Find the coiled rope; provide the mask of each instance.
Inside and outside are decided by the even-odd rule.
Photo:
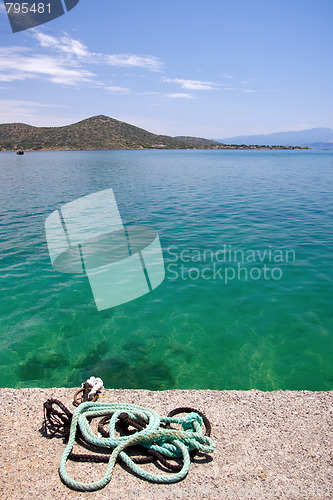
[[[73,489],[80,491],[94,491],[102,488],[109,483],[118,457],[138,476],[147,480],[159,483],[172,483],[181,480],[187,475],[190,465],[190,452],[195,451],[210,453],[215,449],[215,445],[210,437],[203,435],[203,419],[197,412],[190,413],[185,417],[161,417],[153,410],[131,404],[113,403],[83,402],[75,411],[72,418],[68,442],[60,460],[59,473],[64,483]],[[66,468],[66,462],[72,451],[78,431],[86,442],[94,447],[103,448],[112,452],[110,456],[104,477],[95,482],[85,483],[74,480],[68,474]],[[169,458],[182,458],[183,464],[180,471],[167,475],[157,475],[140,468],[124,450],[134,445],[140,445],[149,450],[153,450]],[[133,434],[122,436],[116,435],[116,424],[120,416],[125,411],[130,418],[145,422],[145,427]],[[90,425],[91,419],[97,417],[110,417],[108,437],[101,437],[95,434]],[[180,424],[184,430],[165,428],[173,423]],[[166,426],[161,428],[161,424]]]
[[[73,414],[67,409],[65,405],[58,400],[54,399],[49,399],[43,404],[44,410],[44,431],[47,438],[63,437],[67,443],[70,432],[70,428]],[[178,472],[182,469],[182,465],[178,463],[172,463],[156,450],[148,449],[140,445],[133,446],[130,450],[141,455],[135,456],[131,459],[137,464],[159,463],[171,472]],[[141,430],[146,427],[146,422],[138,418],[132,419],[127,413],[122,412],[117,423],[120,432],[124,435],[131,435],[137,430]],[[68,458],[75,461],[102,463],[108,463],[111,454],[84,454],[71,452]],[[182,413],[197,413],[202,417],[205,428],[205,435],[210,437],[211,431],[211,425],[205,414],[198,410],[188,407],[180,407],[170,411],[167,416],[170,417]],[[98,432],[105,437],[109,437],[109,432],[104,428],[110,424],[110,416],[105,416],[98,423]],[[87,443],[84,443],[79,428],[76,437],[76,441],[86,447]],[[198,450],[192,450],[190,453],[191,461],[196,455]],[[92,450],[100,452],[101,450],[89,445]],[[165,427],[170,429],[170,424],[160,424]],[[120,462],[121,457],[117,456]],[[130,431],[130,427],[135,428]]]

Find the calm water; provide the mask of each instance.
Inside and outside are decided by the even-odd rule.
[[[77,386],[91,375],[102,377],[106,387],[165,389],[169,388],[258,389],[264,390],[287,389],[332,390],[333,272],[333,151],[101,151],[97,152],[28,152],[22,157],[6,152],[0,152],[0,313],[1,327],[0,350],[0,385],[11,387]],[[54,272],[49,259],[44,230],[45,217],[61,205],[84,195],[108,188],[113,188],[123,221],[149,225],[158,231],[165,256],[166,279],[157,289],[137,300],[101,312],[97,312],[87,278]]]

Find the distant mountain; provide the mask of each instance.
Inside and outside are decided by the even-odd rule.
[[[190,137],[172,137],[150,133],[145,130],[118,120],[102,115],[98,115],[67,126],[57,127],[36,127],[21,123],[0,124],[0,150],[14,150],[20,148],[27,150],[39,150],[43,149],[60,150],[86,150],[121,149],[170,148],[174,149],[191,148],[216,148],[221,147],[220,143],[206,139]]]
[[[328,128],[315,128],[301,131],[294,131],[274,133],[266,135],[261,135],[239,136],[221,139],[217,141],[226,144],[234,144],[241,145],[239,144],[256,145],[273,145],[296,146],[307,146],[311,148],[326,149],[333,149],[333,130]]]

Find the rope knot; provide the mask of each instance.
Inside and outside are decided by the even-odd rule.
[[[91,376],[86,382],[86,384],[88,384],[90,391],[87,398],[88,400],[92,400],[94,396],[104,388],[102,379]],[[82,384],[83,388],[85,384]]]
[[[192,412],[186,416],[182,422],[182,426],[184,431],[190,430],[191,431],[197,432],[198,430],[198,424],[201,427],[203,424],[203,419],[198,413]]]

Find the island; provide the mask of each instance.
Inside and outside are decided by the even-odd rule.
[[[38,127],[20,123],[14,123],[0,124],[0,151],[10,151],[21,149],[26,151],[51,150],[124,150],[139,149],[143,150],[152,149],[247,149],[310,149],[296,146],[275,146],[223,144],[217,141],[197,137],[183,136],[170,137],[170,136],[154,134],[135,126],[104,115],[99,115],[91,117],[70,125],[55,127]]]

